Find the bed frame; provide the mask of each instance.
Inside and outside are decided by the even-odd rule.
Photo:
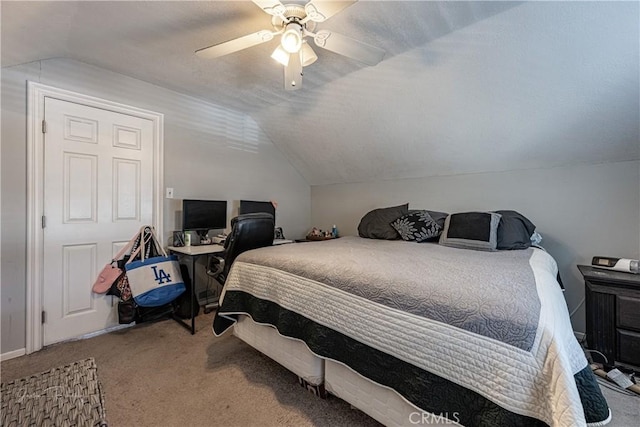
[[[426,413],[407,401],[394,390],[376,383],[362,376],[343,364],[329,359],[323,359],[312,353],[303,341],[283,336],[273,326],[258,324],[247,315],[240,315],[234,327],[234,335],[297,375],[303,386],[322,397],[325,390],[347,402],[386,426],[414,426],[424,419],[432,421],[440,420],[445,421],[441,416]],[[451,420],[446,420],[448,425],[458,425]]]

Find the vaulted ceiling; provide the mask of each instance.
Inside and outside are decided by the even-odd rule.
[[[194,50],[271,27],[269,18],[252,1],[56,2],[2,2],[2,67],[57,57],[67,57],[197,97],[248,114],[256,120],[277,147],[312,185],[558,166],[570,164],[640,159],[639,7],[637,2],[512,2],[359,1],[317,27],[326,28],[386,50],[386,56],[377,66],[369,67],[351,59],[315,47],[319,60],[305,70],[302,90],[284,92],[282,67],[269,57],[278,40],[212,60],[195,57]]]

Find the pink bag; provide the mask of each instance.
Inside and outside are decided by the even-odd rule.
[[[92,291],[96,293],[104,293],[108,291],[112,285],[120,276],[124,272],[117,266],[117,262],[114,258],[110,263],[106,264],[98,276],[92,287]],[[124,254],[124,251],[121,255],[120,253],[115,257],[118,258]],[[128,249],[128,246],[123,249]]]
[[[140,235],[139,233],[136,233],[132,239],[117,253],[110,263],[107,263],[97,277],[92,287],[92,291],[96,293],[105,293],[110,289],[112,285],[124,272],[118,265],[117,261],[123,258],[127,251],[133,247]]]

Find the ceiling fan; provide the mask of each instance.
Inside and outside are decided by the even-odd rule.
[[[383,50],[326,29],[315,31],[316,23],[323,22],[355,2],[356,1],[333,1],[311,0],[304,5],[298,4],[283,4],[278,0],[251,0],[272,17],[273,30],[264,30],[197,50],[196,54],[203,58],[215,58],[271,41],[276,36],[281,35],[280,43],[270,56],[284,66],[284,82],[286,90],[299,90],[302,84],[303,68],[317,61],[317,56],[307,41],[307,37],[312,38],[316,46],[362,62],[368,65],[375,65],[381,61],[385,53]]]

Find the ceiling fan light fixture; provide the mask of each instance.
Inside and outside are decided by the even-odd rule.
[[[314,63],[318,58],[317,56],[309,44],[305,41],[302,46],[301,55],[301,62],[303,67],[305,67]]]
[[[301,49],[303,40],[302,32],[302,28],[299,24],[294,22],[286,25],[286,29],[281,38],[281,45],[286,52],[291,53],[296,53]]]
[[[278,46],[273,52],[271,56],[276,61],[284,66],[288,66],[290,54],[281,46],[279,44]]]
[[[303,68],[315,63],[318,58],[308,39],[313,39],[316,47],[327,50],[372,66],[376,65],[383,59],[385,52],[381,49],[323,28],[316,32],[316,22],[323,22],[357,1],[301,0],[285,4],[278,0],[251,0],[271,17],[272,30],[263,30],[196,50],[197,55],[202,58],[216,58],[268,42],[276,36],[280,36],[279,45],[270,56],[283,66],[285,90],[299,90],[302,86]]]

